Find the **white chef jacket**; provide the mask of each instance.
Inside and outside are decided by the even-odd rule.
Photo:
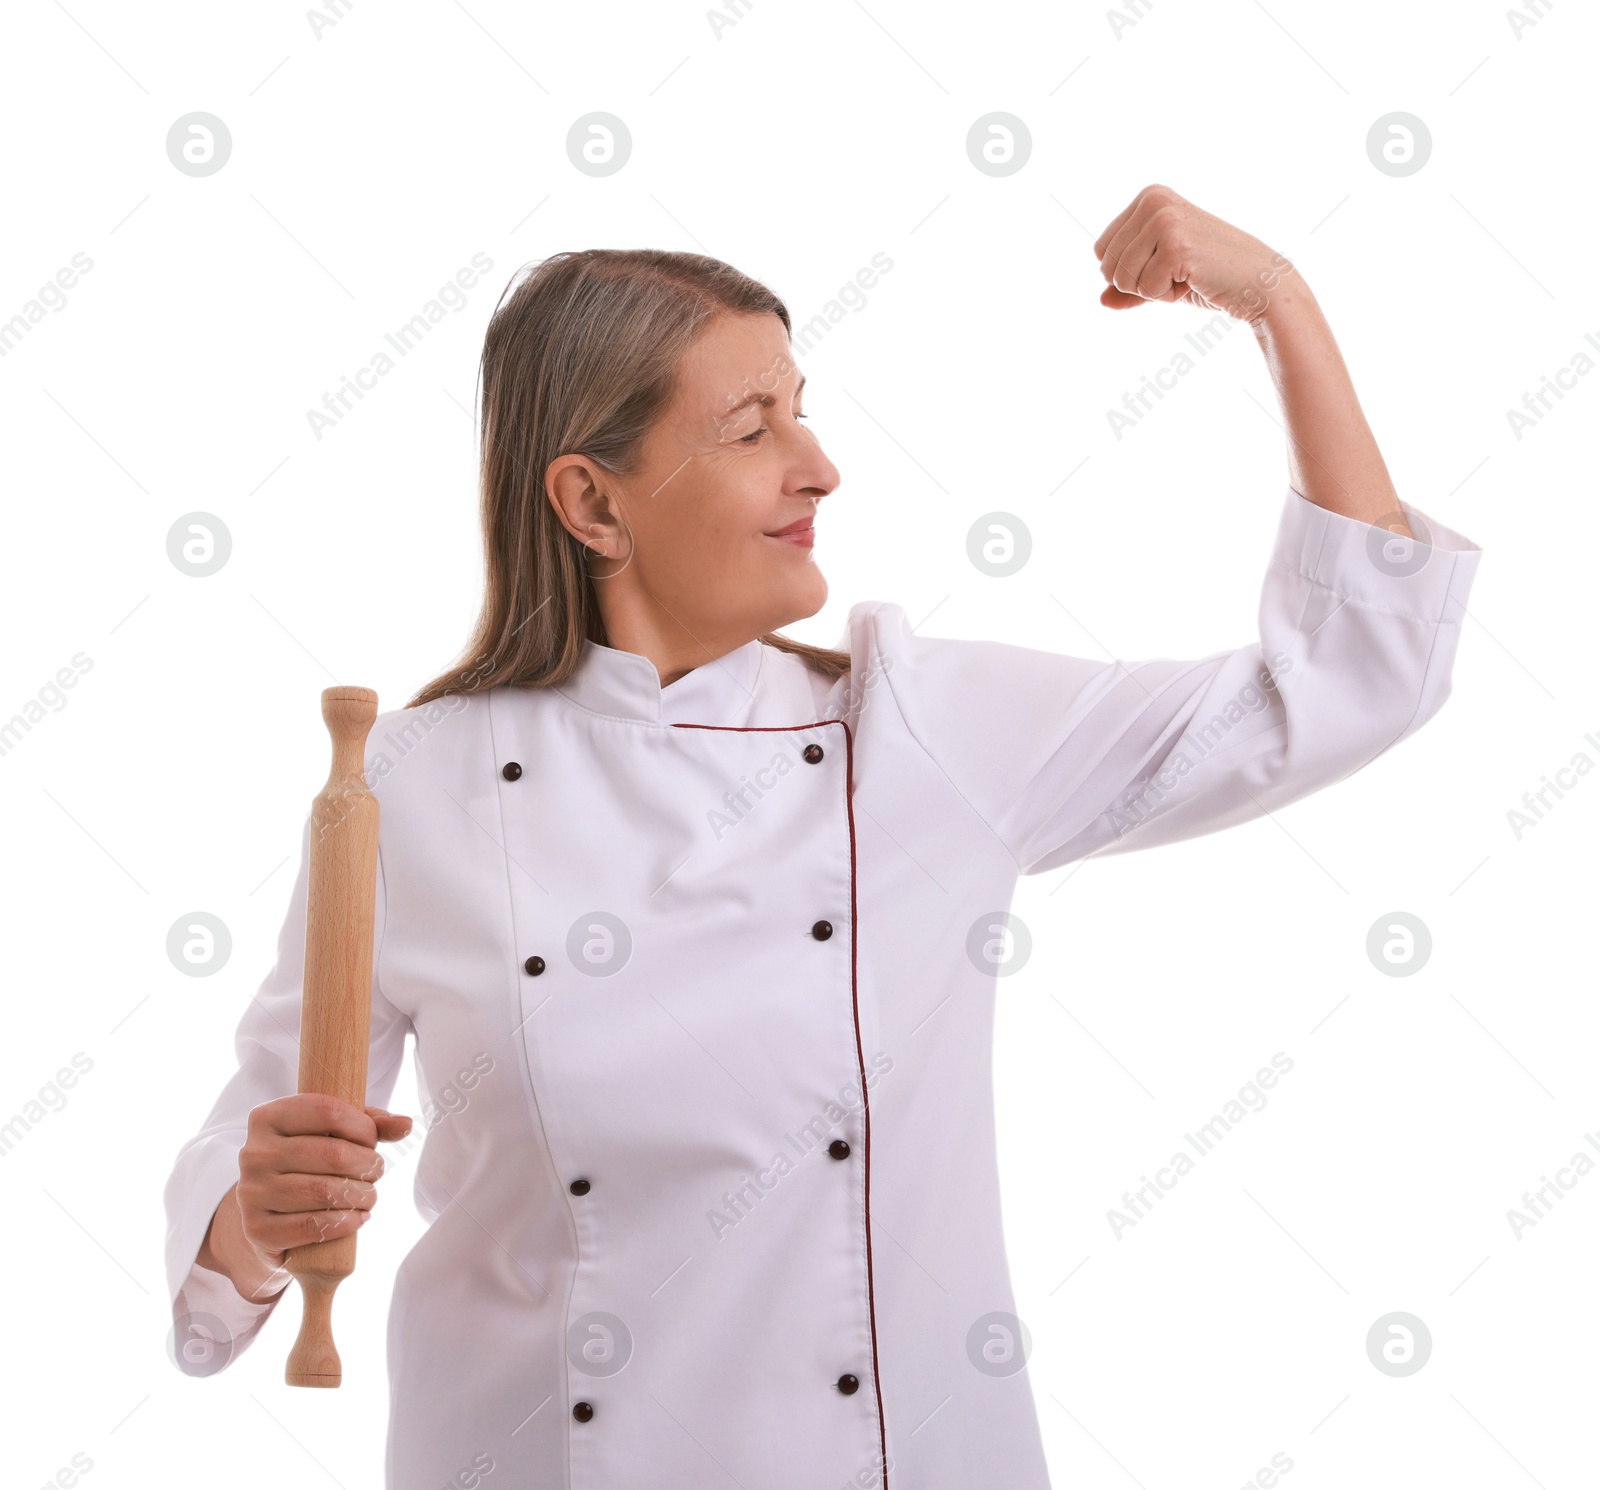
[[[505,687],[378,715],[367,744],[367,780],[381,804],[368,1103],[386,1105],[411,1031],[419,1086],[438,1112],[418,1158],[413,1195],[429,1227],[398,1268],[389,1320],[388,1490],[474,1484],[487,1454],[494,1484],[577,1490],[1047,1489],[1049,1483],[1003,1248],[991,1088],[995,953],[1018,876],[1241,823],[1346,776],[1412,733],[1444,704],[1479,547],[1422,513],[1433,542],[1416,573],[1389,572],[1372,559],[1370,528],[1289,492],[1261,592],[1258,639],[1195,661],[1098,662],[1005,643],[916,636],[899,605],[867,600],[847,616],[851,678],[833,681],[754,639],[664,687],[647,657],[588,642],[576,674],[560,687]],[[237,1027],[238,1066],[166,1186],[172,1314],[219,1320],[234,1359],[276,1304],[252,1305],[194,1259],[211,1214],[232,1183],[251,1107],[296,1090],[310,822],[275,964]]]

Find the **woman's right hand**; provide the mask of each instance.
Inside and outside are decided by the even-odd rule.
[[[370,1216],[385,1161],[376,1152],[377,1141],[394,1142],[409,1133],[413,1119],[375,1107],[359,1108],[330,1096],[301,1092],[258,1105],[249,1113],[246,1143],[240,1148],[237,1205],[244,1238],[267,1266],[278,1270],[291,1248],[352,1234]]]

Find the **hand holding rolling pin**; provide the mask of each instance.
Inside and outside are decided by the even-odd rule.
[[[258,1105],[250,1112],[246,1141],[239,1153],[240,1179],[218,1210],[197,1261],[238,1280],[244,1272],[239,1260],[253,1257],[261,1282],[253,1292],[268,1297],[289,1281],[283,1265],[293,1247],[348,1235],[365,1223],[377,1198],[376,1181],[383,1174],[384,1160],[376,1153],[376,1142],[394,1142],[409,1134],[413,1119],[374,1106],[359,1110],[335,1098],[309,1093],[291,1095]]]
[[[290,1273],[301,1282],[304,1313],[284,1376],[288,1385],[338,1387],[342,1372],[330,1329],[333,1291],[355,1267],[355,1233],[370,1215],[383,1165],[374,1145],[406,1136],[412,1119],[358,1104],[366,1094],[377,862],[378,805],[365,781],[361,752],[376,714],[377,694],[368,688],[336,687],[322,691],[322,715],[332,737],[333,756],[329,779],[313,801],[297,1093],[259,1104],[248,1113],[246,1142],[239,1151],[239,1178],[216,1209],[196,1261],[228,1276],[241,1295],[262,1303],[281,1292]]]

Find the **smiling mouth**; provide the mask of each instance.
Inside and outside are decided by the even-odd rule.
[[[814,540],[814,529],[810,520],[803,520],[798,523],[765,535],[783,542],[799,546],[812,547]]]

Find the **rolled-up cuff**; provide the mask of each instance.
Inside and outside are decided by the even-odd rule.
[[[1416,536],[1409,540],[1386,529],[1326,509],[1306,499],[1291,487],[1287,492],[1270,563],[1337,593],[1342,600],[1435,624],[1459,624],[1483,550],[1473,541],[1403,500],[1400,504]]]
[[[196,1259],[214,1212],[238,1178],[238,1151],[247,1135],[243,1131],[210,1134],[181,1156],[168,1185],[167,1208],[172,1219],[166,1242],[166,1263],[173,1324],[169,1355],[186,1375],[205,1376],[220,1370],[252,1340],[281,1296],[281,1291],[260,1304],[245,1299],[226,1275],[200,1265]],[[284,1271],[285,1286],[291,1275]]]

